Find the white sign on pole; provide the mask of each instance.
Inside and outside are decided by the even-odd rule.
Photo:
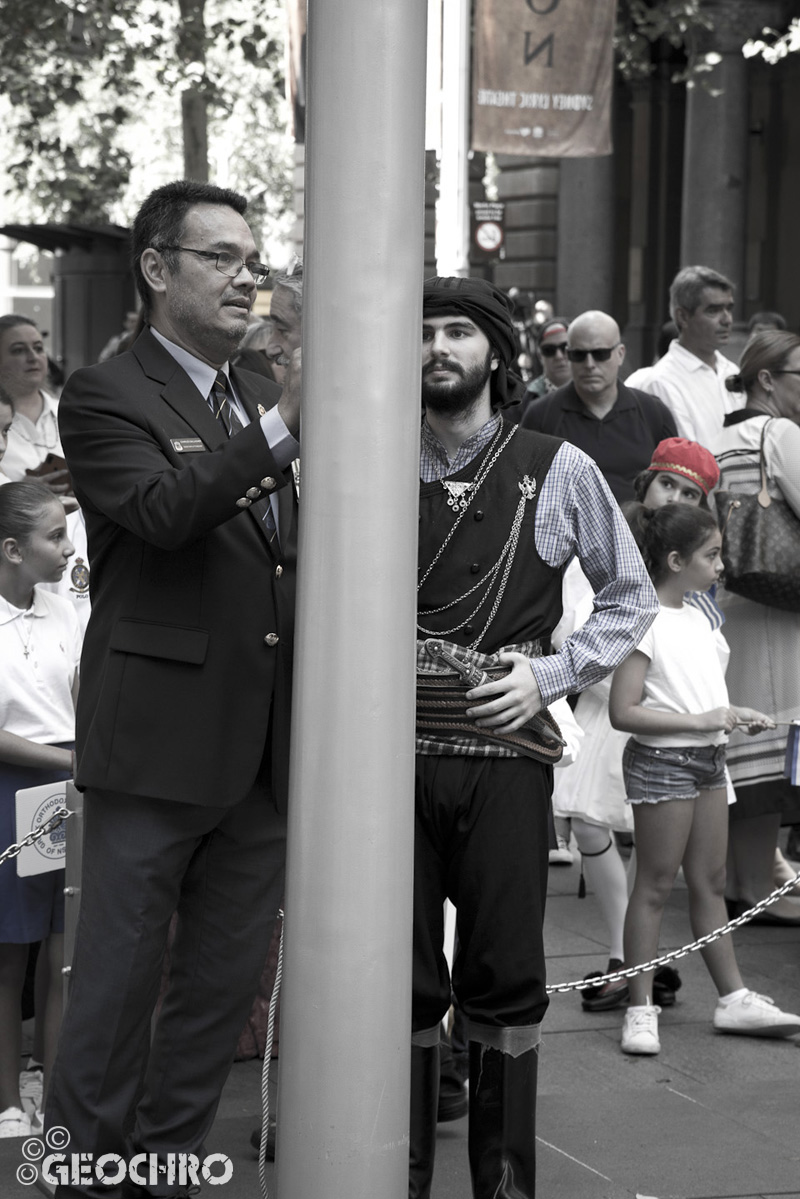
[[[59,808],[66,806],[66,781],[16,791],[16,841],[20,841],[33,831],[43,827],[53,816]],[[66,854],[66,839],[65,826],[63,822],[52,831],[43,835],[30,845],[23,848],[17,858],[17,875],[23,877],[63,868]]]

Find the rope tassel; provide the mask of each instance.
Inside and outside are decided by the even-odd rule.
[[[784,776],[795,786],[800,785],[800,721],[792,721],[790,727],[788,736],[784,769]]]
[[[586,889],[584,873],[584,859],[598,857],[602,856],[612,848],[614,842],[612,837],[606,846],[601,850],[594,852],[580,851],[581,855],[580,874],[578,892],[578,898],[583,899],[586,895]]]

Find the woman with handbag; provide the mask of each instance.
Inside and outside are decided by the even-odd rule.
[[[754,335],[746,345],[738,373],[725,381],[729,389],[746,392],[746,407],[728,415],[714,450],[722,474],[716,498],[718,517],[724,536],[723,551],[727,583],[718,600],[726,616],[725,635],[732,651],[727,679],[732,704],[747,701],[782,723],[800,718],[800,337],[785,331],[767,330]],[[730,737],[728,763],[738,799],[731,808],[728,871],[729,908],[737,915],[771,892],[779,826],[800,822],[800,790],[783,777],[788,729],[780,725],[754,743],[736,730]],[[800,898],[783,897],[755,919],[763,924],[800,924]],[[752,533],[745,530],[745,521],[759,521],[761,535],[777,545],[777,566],[758,564]],[[773,534],[773,519],[780,523],[780,531]]]

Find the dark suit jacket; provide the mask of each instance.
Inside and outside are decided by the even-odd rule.
[[[85,513],[91,564],[92,612],[85,640],[77,718],[78,786],[208,805],[231,805],[247,794],[259,771],[269,729],[273,787],[282,807],[287,790],[296,525],[296,504],[290,474],[279,471],[259,425],[257,406],[275,404],[279,388],[248,372],[233,372],[237,392],[253,423],[230,440],[187,374],[146,328],[128,353],[72,374],[60,400],[60,431],[76,493]],[[281,490],[281,546],[269,543],[259,517],[236,502],[265,478]]]
[[[557,436],[569,441],[594,459],[619,503],[636,498],[632,480],[649,465],[654,450],[661,440],[677,436],[675,421],[667,406],[656,397],[618,382],[618,397],[612,409],[599,420],[581,400],[572,382],[531,402],[527,408],[521,421],[522,427]]]

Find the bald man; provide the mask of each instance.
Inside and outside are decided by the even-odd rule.
[[[567,337],[567,353],[572,369],[572,381],[529,406],[521,426],[567,439],[595,460],[618,503],[635,498],[633,479],[649,465],[653,451],[662,439],[678,436],[675,421],[665,404],[654,396],[627,387],[617,379],[626,353],[618,325],[612,317],[600,311],[586,311],[570,324]]]

